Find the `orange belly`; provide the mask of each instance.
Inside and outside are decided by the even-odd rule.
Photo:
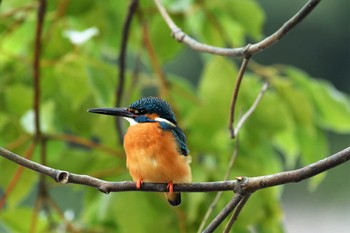
[[[126,164],[130,174],[134,181],[141,180],[148,182],[156,182],[167,183],[171,182],[178,183],[189,183],[192,179],[190,165],[189,167],[190,160],[190,156],[184,156],[179,154],[175,140],[171,131],[165,131],[161,129],[158,123],[141,123],[130,126],[124,138],[124,146],[127,158],[126,160]]]

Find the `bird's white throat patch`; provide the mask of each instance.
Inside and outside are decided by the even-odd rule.
[[[130,123],[130,126],[138,124],[138,122],[136,122],[133,118],[123,117],[125,119]]]

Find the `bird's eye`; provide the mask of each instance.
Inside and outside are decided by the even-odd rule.
[[[148,112],[144,109],[130,109],[132,108],[128,109],[128,111],[134,114],[139,115],[143,115],[147,113]]]
[[[140,109],[139,111],[138,109],[138,114],[142,115],[145,114],[146,114],[146,110],[144,109]]]

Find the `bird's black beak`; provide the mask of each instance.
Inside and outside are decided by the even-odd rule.
[[[127,110],[129,109],[125,108],[91,108],[93,109],[88,109],[88,112],[101,114],[117,116],[130,118],[134,119],[137,115]]]

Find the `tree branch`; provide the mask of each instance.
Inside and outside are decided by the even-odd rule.
[[[124,87],[125,73],[126,54],[129,31],[131,24],[132,19],[137,9],[138,5],[138,0],[132,0],[129,6],[128,14],[127,15],[123,26],[122,37],[120,48],[119,59],[119,63],[118,67],[119,69],[119,73],[118,80],[119,80],[116,92],[116,97],[115,95],[116,101],[116,107],[120,107],[121,106]],[[116,117],[115,120],[116,128],[118,133],[119,143],[122,144],[123,140],[123,134],[122,127],[121,118]]]
[[[290,19],[280,28],[274,33],[268,37],[257,43],[243,47],[239,48],[225,48],[217,47],[201,43],[189,36],[178,27],[171,18],[163,5],[162,6],[161,0],[154,0],[155,3],[164,20],[170,29],[174,38],[179,42],[186,44],[194,50],[218,55],[235,57],[240,56],[250,56],[259,52],[265,49],[281,39],[288,32],[295,26],[299,23],[316,7],[321,0],[310,0]]]
[[[240,194],[236,193],[230,201],[221,211],[207,227],[208,228],[204,229],[203,233],[210,233],[214,231],[222,222],[236,207],[240,202],[243,198],[244,196]]]
[[[211,182],[187,183],[179,183],[174,185],[174,192],[205,192],[228,191],[234,191],[237,193],[251,193],[257,190],[288,183],[297,182],[304,180],[344,163],[350,160],[350,147],[349,147],[341,151],[326,158],[299,169],[269,175],[247,178],[249,177],[242,177],[235,180]],[[1,147],[0,148],[0,155],[7,159],[33,170],[51,177],[57,182],[64,184],[67,183],[74,183],[94,187],[105,193],[127,191],[143,191],[164,192],[168,191],[166,183],[151,183],[145,182],[139,190],[136,187],[135,182],[128,181],[116,182],[109,182],[85,175],[80,175],[59,170],[48,167],[24,158]]]
[[[37,14],[37,20],[35,38],[34,50],[33,67],[33,76],[34,92],[34,96],[33,107],[35,115],[34,114],[35,135],[36,139],[41,137],[40,122],[40,66],[41,44],[42,30],[46,8],[47,3],[46,0],[40,0],[39,2],[39,6]]]
[[[231,102],[230,109],[229,124],[229,128],[231,136],[231,138],[233,138],[237,135],[234,130],[233,126],[234,122],[234,117],[235,107],[237,102],[239,89],[240,89],[241,82],[246,69],[249,62],[249,57],[246,57],[244,58],[239,71],[237,77],[234,88]]]
[[[236,208],[235,211],[231,217],[229,221],[225,227],[224,232],[222,233],[229,233],[235,221],[237,220],[238,216],[251,195],[251,194],[247,193],[239,203]]]

